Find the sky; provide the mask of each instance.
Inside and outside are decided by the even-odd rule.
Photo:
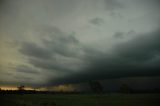
[[[113,79],[131,77],[144,77],[143,82],[147,81],[156,83],[160,82],[160,20],[159,8],[160,4],[159,0],[0,0],[0,84],[20,84],[34,86],[41,86],[71,83],[86,82],[92,80],[96,80]]]

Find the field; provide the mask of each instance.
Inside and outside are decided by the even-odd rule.
[[[33,94],[17,95],[10,94],[6,95],[0,95],[0,106],[160,106],[160,94],[103,94],[99,95],[93,94]]]

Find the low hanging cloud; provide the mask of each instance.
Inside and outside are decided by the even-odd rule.
[[[53,84],[56,83],[62,83],[79,82],[92,80],[107,79],[117,78],[126,77],[148,76],[159,76],[160,74],[159,69],[160,71],[159,61],[160,63],[160,44],[159,42],[160,34],[159,30],[156,30],[156,31],[144,34],[141,35],[129,41],[120,44],[114,47],[112,51],[112,54],[108,55],[107,53],[103,53],[99,52],[95,56],[93,51],[91,54],[90,52],[86,53],[88,56],[87,61],[90,61],[91,65],[88,69],[82,72],[75,73],[65,78],[50,81],[49,83]],[[92,55],[94,55],[94,56],[90,56]]]
[[[12,69],[19,73],[32,74],[39,74],[39,71],[35,69],[34,69],[31,67],[24,65],[20,65],[22,66],[11,67]]]
[[[43,84],[50,85],[66,83],[79,82],[94,80],[114,78],[144,76],[160,76],[159,70],[160,54],[160,45],[159,40],[160,36],[159,27],[159,18],[160,20],[159,7],[160,3],[159,0],[98,0],[34,0],[36,1],[28,0],[27,1],[21,0],[0,0],[0,42],[1,40],[0,49],[0,83],[2,82],[18,84],[29,83],[32,85],[39,85]]]
[[[28,42],[22,43],[22,45],[19,51],[21,53],[28,58],[28,62],[32,65],[37,68],[40,68],[44,70],[48,70],[52,71],[56,73],[61,73],[61,72],[65,73],[69,73],[69,74],[82,68],[86,65],[84,60],[83,59],[83,51],[82,51],[78,41],[74,36],[70,35],[65,35],[60,29],[53,27],[51,27],[46,30],[43,29],[43,33],[41,29],[41,34],[46,34],[45,38],[43,39],[41,39],[41,44],[37,44],[32,42]]]
[[[159,70],[160,68],[158,63],[160,62],[160,45],[159,40],[160,34],[159,30],[139,35],[135,38],[125,42],[118,44],[114,47],[112,49],[110,54],[107,54],[107,52],[102,52],[89,48],[84,47],[78,48],[81,44],[72,36],[68,36],[64,34],[60,35],[59,31],[57,32],[53,30],[52,34],[53,39],[49,41],[43,40],[42,47],[37,47],[41,45],[26,43],[22,44],[21,50],[19,50],[22,54],[27,56],[29,60],[29,63],[37,68],[40,68],[44,70],[49,70],[56,74],[60,73],[64,73],[64,77],[50,78],[48,85],[66,83],[81,82],[91,80],[115,78],[141,76],[159,76],[160,74]],[[69,48],[72,47],[72,49]]]

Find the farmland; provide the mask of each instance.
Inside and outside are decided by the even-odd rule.
[[[0,95],[0,106],[159,106],[160,102],[160,94],[153,94],[149,93],[147,94],[26,94],[22,95],[14,94],[10,94]]]

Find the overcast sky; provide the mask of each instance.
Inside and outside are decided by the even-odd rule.
[[[90,80],[94,80],[127,77],[137,77],[142,76],[149,77],[160,76],[160,50],[160,17],[159,8],[160,4],[159,0],[1,0],[0,3],[0,84],[26,84],[35,86],[38,85],[50,85],[75,82],[81,82]]]

